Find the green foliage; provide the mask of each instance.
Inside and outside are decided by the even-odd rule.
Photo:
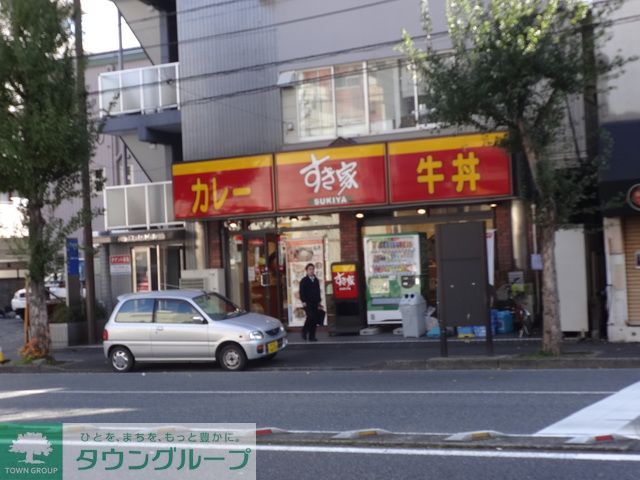
[[[573,163],[559,164],[559,158],[550,154],[549,149],[567,129],[567,108],[570,101],[596,87],[598,76],[614,73],[628,60],[618,56],[608,59],[597,55],[597,47],[606,38],[607,18],[619,4],[617,0],[594,3],[577,0],[551,0],[544,2],[533,0],[447,0],[447,24],[452,48],[445,53],[436,51],[433,46],[432,21],[427,1],[423,1],[423,24],[428,36],[426,49],[418,49],[405,31],[402,49],[410,58],[419,73],[427,79],[425,95],[431,119],[445,126],[473,126],[482,131],[505,129],[509,131],[508,146],[513,152],[524,152],[533,175],[536,198],[542,218],[555,223],[566,221],[584,201],[584,196],[592,194],[602,160],[573,158]],[[559,167],[566,174],[558,174]]]
[[[50,317],[49,322],[58,324],[63,323],[70,323],[79,322],[83,320],[82,312],[80,307],[74,308],[69,307],[66,303],[60,303],[54,307],[53,311]]]
[[[79,172],[91,154],[92,128],[86,128],[86,104],[79,100],[76,90],[76,79],[71,48],[71,9],[68,2],[60,0],[0,0],[0,191],[13,191],[28,201],[23,212],[29,236],[27,248],[30,260],[29,269],[31,279],[40,283],[52,268],[52,260],[63,245],[64,238],[80,226],[81,214],[67,224],[53,217],[53,211],[65,201],[78,196]]]

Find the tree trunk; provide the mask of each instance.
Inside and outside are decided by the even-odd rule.
[[[27,297],[29,312],[31,354],[41,358],[50,357],[50,340],[48,328],[47,297],[44,280],[46,267],[46,255],[42,240],[45,223],[40,207],[29,205],[28,210],[28,220],[30,252],[29,279]]]
[[[25,463],[33,464],[34,462],[34,451],[30,450],[29,450],[27,451],[26,452]]]
[[[547,354],[560,355],[561,351],[562,336],[560,324],[558,292],[555,258],[555,234],[557,227],[555,202],[553,198],[542,198],[543,207],[538,210],[542,215],[541,229],[542,241],[543,275],[542,295],[543,311],[543,332],[542,351]],[[540,192],[537,180],[538,159],[533,140],[523,119],[517,122],[517,128],[521,139],[522,145],[538,193],[541,197],[546,192]]]
[[[556,227],[555,222],[550,219],[541,227],[542,235],[543,277],[542,293],[543,311],[543,329],[542,352],[556,356],[561,354],[561,350],[562,336],[560,323],[557,280],[555,258],[555,235]]]
[[[30,328],[30,337],[33,345],[39,353],[39,357],[48,357],[50,352],[50,338],[48,328],[48,320],[46,294],[44,282],[31,280],[28,297],[29,316]]]

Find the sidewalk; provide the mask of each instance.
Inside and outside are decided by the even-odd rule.
[[[621,344],[595,340],[568,340],[563,343],[563,356],[556,358],[540,355],[540,338],[521,338],[501,335],[494,340],[494,356],[488,356],[484,339],[449,339],[449,357],[441,358],[439,339],[406,338],[388,333],[370,336],[330,336],[324,332],[319,332],[318,342],[304,342],[299,333],[290,332],[288,347],[271,361],[258,361],[250,363],[249,370],[399,370],[450,369],[515,369],[586,368],[640,368],[640,343]],[[109,372],[110,368],[104,358],[101,345],[77,346],[53,351],[56,363],[52,365],[24,366],[17,364],[18,356],[0,343],[8,357],[13,361],[0,367],[0,372],[28,371]],[[210,363],[200,364],[141,364],[136,367],[136,371],[220,371],[217,365]]]

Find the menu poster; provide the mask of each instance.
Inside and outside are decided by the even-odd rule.
[[[301,280],[306,275],[305,268],[309,263],[313,263],[315,267],[317,277],[320,282],[321,298],[322,305],[326,308],[325,286],[324,279],[324,264],[325,260],[324,251],[324,238],[316,238],[314,239],[295,239],[287,240],[286,245],[286,251],[288,287],[288,304],[289,326],[303,326],[306,320],[306,316],[299,293]]]

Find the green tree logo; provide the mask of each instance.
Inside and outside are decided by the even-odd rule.
[[[41,433],[28,432],[23,434],[18,435],[17,439],[12,442],[9,452],[14,453],[25,453],[25,459],[20,461],[20,463],[35,464],[42,464],[46,462],[34,459],[34,456],[49,456],[53,450],[50,441]]]

